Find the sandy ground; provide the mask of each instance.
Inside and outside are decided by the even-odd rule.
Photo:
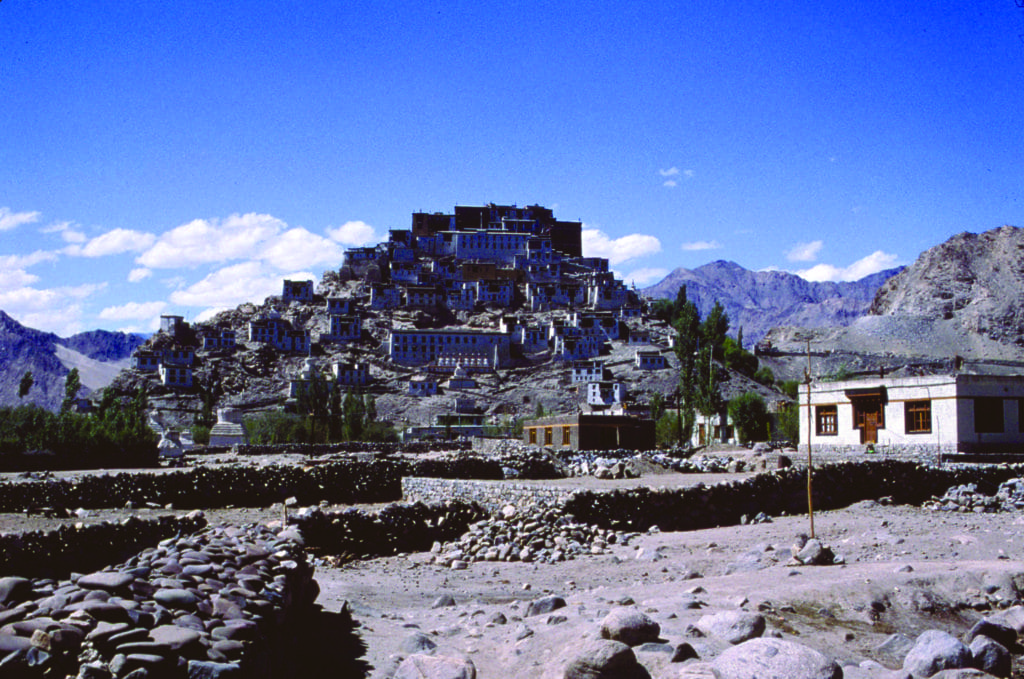
[[[688,641],[706,661],[724,649],[718,640],[692,637],[687,629],[703,615],[728,610],[762,611],[770,631],[814,647],[844,663],[873,659],[895,668],[901,660],[875,650],[893,631],[912,636],[932,627],[960,634],[989,609],[1018,599],[1017,588],[1024,590],[1024,514],[975,514],[943,513],[906,506],[883,506],[869,500],[841,510],[815,513],[815,534],[845,558],[846,565],[809,567],[787,565],[796,535],[810,533],[808,516],[776,517],[769,523],[685,532],[644,534],[601,555],[582,557],[555,565],[493,562],[472,564],[464,571],[433,565],[427,552],[336,565],[316,557],[317,577],[322,589],[319,601],[328,611],[351,610],[365,647],[365,674],[375,679],[388,678],[407,651],[402,645],[416,630],[429,634],[442,651],[466,654],[475,662],[479,677],[558,678],[583,641],[599,637],[601,620],[612,607],[632,602],[661,625],[661,638],[672,645]],[[92,510],[72,518],[52,519],[21,514],[0,514],[0,532],[52,528],[62,522],[119,520],[133,514],[145,516],[185,510]],[[619,482],[578,479],[543,482],[548,484],[611,488],[610,484],[668,486],[709,483],[748,475],[658,475]],[[671,664],[665,652],[644,651],[637,654],[655,678],[705,676],[694,662]],[[249,523],[281,520],[282,507],[206,511],[210,523]],[[569,605],[551,614],[525,617],[527,602],[548,594],[561,595]],[[432,608],[433,602],[443,593],[454,596],[455,607]],[[507,619],[504,625],[488,621],[499,611]]]
[[[346,602],[361,625],[370,677],[387,678],[404,654],[402,643],[416,630],[428,633],[439,646],[471,656],[480,677],[559,677],[583,640],[599,637],[601,620],[613,606],[632,601],[661,625],[661,637],[671,644],[689,642],[707,660],[724,648],[712,640],[689,637],[686,629],[705,614],[740,608],[765,613],[769,629],[809,645],[844,663],[873,659],[895,668],[901,660],[873,650],[895,631],[911,637],[932,627],[960,634],[984,614],[971,606],[984,607],[1017,598],[1015,584],[1023,579],[1024,516],[938,513],[911,507],[888,507],[865,501],[846,509],[815,514],[816,534],[846,558],[847,565],[823,567],[786,566],[795,536],[809,532],[808,517],[781,517],[771,523],[675,533],[647,534],[608,553],[553,565],[514,563],[476,563],[459,572],[430,564],[430,554],[412,554],[320,568],[321,604],[334,611]],[[669,662],[667,653],[642,651],[638,656],[655,677],[677,677],[698,669]],[[561,595],[569,605],[553,614],[566,618],[553,625],[546,615],[525,618],[526,602],[547,594]],[[458,605],[437,609],[430,607],[441,593],[451,594]],[[637,559],[637,548],[660,555],[655,561]],[[491,624],[488,619],[500,611],[508,623]]]

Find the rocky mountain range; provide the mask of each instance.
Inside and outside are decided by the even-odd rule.
[[[645,297],[674,299],[682,285],[686,286],[688,299],[695,303],[703,318],[717,302],[722,304],[730,319],[733,333],[742,327],[745,341],[757,342],[776,326],[794,326],[810,328],[839,327],[848,325],[867,312],[880,286],[899,272],[899,268],[882,271],[853,282],[811,282],[791,273],[780,271],[751,271],[733,262],[720,260],[693,269],[677,268],[657,284],[641,291]]]
[[[64,396],[65,378],[72,368],[78,368],[83,389],[80,395],[86,395],[93,390],[106,386],[122,370],[127,367],[132,351],[146,340],[143,336],[102,330],[80,333],[67,338],[23,326],[4,312],[0,310],[0,406],[18,405],[21,401],[18,396],[19,384],[26,371],[32,371],[34,384],[24,401],[34,403],[48,409],[58,409]]]
[[[788,374],[785,357],[790,356],[799,364],[809,344],[824,373],[842,366],[850,370],[866,370],[950,361],[957,357],[976,364],[972,370],[1021,372],[1024,362],[1024,228],[1005,226],[978,234],[963,232],[921,254],[916,262],[882,284],[866,313],[842,328],[774,327],[761,343],[776,359],[775,370]]]

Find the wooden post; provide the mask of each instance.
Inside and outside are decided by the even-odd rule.
[[[808,429],[807,454],[808,469],[807,470],[807,487],[808,505],[810,525],[810,537],[815,538],[813,507],[812,484],[813,469],[812,452],[812,429],[813,421],[811,399],[811,375],[810,352],[810,341],[807,339],[807,360],[808,364],[805,373],[805,384],[807,385]]]

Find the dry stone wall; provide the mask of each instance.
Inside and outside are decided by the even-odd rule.
[[[17,480],[0,482],[0,512],[34,511],[43,508],[109,508],[152,503],[190,509],[235,506],[267,506],[294,496],[302,504],[313,504],[323,501],[335,503],[384,502],[400,499],[402,466],[394,461],[377,460],[368,463],[340,461],[304,468],[288,465],[206,467],[158,472],[132,472],[30,481]]]
[[[101,567],[113,561],[124,559],[166,538],[192,533],[206,527],[206,521],[201,512],[194,512],[183,517],[164,516],[154,519],[127,518],[119,523],[106,522],[82,526],[64,525],[51,531],[33,531],[0,535],[0,576],[65,577],[73,571],[81,572]]]
[[[563,505],[563,509],[581,521],[606,527],[645,530],[654,525],[665,531],[677,531],[740,524],[744,516],[751,518],[762,512],[769,515],[798,514],[807,512],[807,469],[788,468],[736,481],[722,482],[708,487],[702,484],[682,489],[655,489],[644,487],[606,492],[583,491],[573,494]],[[909,462],[885,461],[830,464],[815,468],[813,476],[813,502],[816,509],[840,508],[861,500],[889,497],[896,503],[920,504],[954,485],[974,483],[985,492],[994,494],[1001,482],[1021,475],[1024,465],[972,466],[961,465],[941,468]]]
[[[429,503],[439,498],[476,503],[490,511],[495,511],[506,505],[526,506],[536,503],[556,503],[564,501],[570,497],[575,490],[571,488],[533,484],[514,481],[486,481],[413,477],[402,477],[402,496],[405,501]]]

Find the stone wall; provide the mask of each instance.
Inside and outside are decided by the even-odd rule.
[[[867,452],[866,445],[842,446],[821,446],[815,445],[812,449],[812,456],[816,463],[851,461],[863,462],[868,461],[893,460],[931,464],[940,464],[943,457],[957,452],[957,445],[913,445],[905,444],[879,445],[873,446],[874,452]],[[798,447],[798,454],[791,454],[792,460],[798,464],[806,461],[807,447],[805,443]]]
[[[710,486],[698,485],[681,489],[655,489],[643,487],[605,492],[582,491],[573,494],[562,507],[582,522],[613,528],[645,530],[654,525],[665,531],[690,530],[739,524],[743,516],[752,517],[761,511],[771,515],[807,513],[806,468],[790,468],[761,474],[742,480],[723,482]],[[839,508],[861,500],[890,496],[896,503],[920,504],[933,496],[941,496],[950,486],[975,482],[983,493],[994,494],[1000,482],[1024,474],[1024,465],[972,466],[952,466],[942,468],[892,460],[892,461],[829,464],[815,467],[812,485],[815,510]]]
[[[458,538],[472,523],[487,518],[490,512],[478,504],[457,499],[437,501],[435,496],[430,503],[392,503],[376,512],[369,512],[354,508],[333,512],[325,512],[317,508],[305,508],[292,518],[295,524],[300,528],[308,546],[316,551],[337,555],[346,554],[352,557],[365,557],[387,555],[403,552],[428,551],[435,541],[442,542]]]
[[[154,519],[127,518],[119,523],[106,522],[82,526],[64,525],[49,531],[33,531],[0,535],[0,576],[24,576],[57,578],[66,577],[73,571],[85,572],[128,557],[169,537],[194,532],[206,527],[206,521],[201,512],[195,512],[184,517],[165,516]]]
[[[302,504],[315,504],[321,501],[336,503],[385,502],[401,498],[400,479],[404,468],[395,461],[379,460],[366,463],[346,461],[331,462],[307,468],[288,465],[205,467],[159,472],[133,472],[31,481],[0,481],[0,512],[23,512],[45,507],[60,508],[104,508],[153,503],[162,506],[171,504],[178,508],[210,508],[230,506],[268,506],[294,496]]]
[[[255,456],[259,455],[298,454],[310,457],[343,453],[417,454],[435,452],[471,450],[471,443],[464,441],[420,441],[401,443],[385,443],[352,441],[327,444],[293,444],[261,445],[247,444],[234,446],[230,449],[241,455]],[[201,452],[200,448],[194,452]]]

